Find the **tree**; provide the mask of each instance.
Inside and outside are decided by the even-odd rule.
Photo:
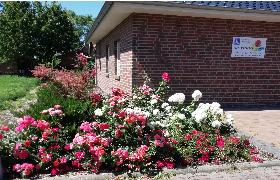
[[[21,64],[22,61],[25,61],[25,64],[29,64],[35,53],[36,45],[35,38],[33,38],[34,34],[35,20],[35,16],[34,9],[30,2],[4,2],[2,12],[0,18],[0,53],[3,59],[14,59],[17,63]]]
[[[0,6],[0,58],[18,62],[19,67],[24,65],[26,69],[38,63],[44,63],[50,61],[55,53],[60,53],[62,54],[67,52],[76,50],[81,44],[80,37],[83,41],[83,38],[88,31],[93,21],[90,16],[78,16],[73,12],[68,11],[62,8],[60,4],[54,2],[52,3],[30,2],[2,2],[2,10]]]
[[[83,44],[85,40],[85,38],[93,24],[94,20],[92,16],[90,15],[76,15],[74,11],[68,10],[68,15],[73,23],[75,24],[75,29],[77,34],[78,34],[80,41],[81,44]]]

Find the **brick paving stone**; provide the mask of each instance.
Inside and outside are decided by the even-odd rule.
[[[254,110],[250,110],[230,111],[226,111],[232,114],[235,120],[234,125],[236,128],[242,131],[247,133],[249,135],[255,136],[256,138],[272,144],[280,148],[280,110],[261,110],[258,109]]]
[[[218,172],[208,173],[204,173],[186,174],[184,175],[182,174],[174,176],[170,179],[175,180],[181,180],[185,179],[192,180],[202,180],[206,179],[211,180],[254,180],[279,180],[280,178],[280,168],[278,165],[277,167],[263,168],[257,168],[246,170],[238,171],[240,170],[232,171]]]

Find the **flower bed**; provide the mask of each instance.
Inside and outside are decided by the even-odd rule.
[[[90,112],[91,117],[80,124],[76,134],[73,138],[69,138],[69,134],[59,122],[64,115],[63,107],[57,105],[41,112],[41,118],[37,120],[29,116],[20,117],[15,127],[0,126],[0,153],[4,168],[4,172],[11,175],[32,176],[42,173],[49,173],[53,176],[71,171],[87,171],[96,173],[102,170],[115,171],[140,171],[144,172],[153,169],[159,170],[165,167],[171,169],[178,166],[191,166],[209,163],[218,164],[226,162],[254,161],[262,162],[257,148],[250,144],[249,140],[244,137],[236,137],[234,128],[232,127],[233,119],[230,114],[225,114],[218,102],[208,103],[198,103],[203,94],[197,90],[192,94],[193,101],[188,104],[185,101],[185,94],[177,93],[167,98],[169,77],[168,73],[163,73],[162,80],[156,89],[151,88],[147,83],[134,90],[132,95],[127,94],[119,88],[113,88],[111,96],[105,97],[95,93],[90,93],[90,97],[94,111]]]

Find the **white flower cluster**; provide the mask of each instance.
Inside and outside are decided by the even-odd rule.
[[[147,111],[143,111],[141,108],[137,107],[132,108],[134,109],[130,108],[126,108],[125,110],[127,114],[143,115],[146,117],[149,117],[150,115],[151,114]]]
[[[181,113],[177,113],[171,116],[171,120],[180,119],[181,120],[185,120],[186,118],[187,117],[183,114]]]
[[[182,104],[185,100],[185,95],[182,93],[175,93],[175,94],[169,97],[168,100],[170,102],[174,102]]]
[[[231,115],[229,114],[224,114],[224,112],[222,108],[221,110],[221,106],[219,103],[215,102],[211,103],[213,104],[205,103],[207,104],[201,103],[200,103],[197,109],[192,113],[192,117],[194,118],[197,123],[200,123],[207,119],[207,117],[210,117],[211,119],[210,125],[213,127],[218,128],[220,127],[222,123],[229,125],[232,125],[233,121],[233,119]]]
[[[152,128],[156,127],[154,126],[159,126],[164,128],[170,126],[169,122],[167,121],[169,120],[163,119],[162,120],[148,123],[148,125]]]
[[[103,111],[103,110],[99,108],[95,110],[94,113],[96,116],[102,116],[104,112]]]
[[[195,101],[200,101],[198,100],[202,97],[202,93],[198,90],[195,90],[192,95],[192,97],[194,100]]]

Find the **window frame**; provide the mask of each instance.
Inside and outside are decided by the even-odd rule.
[[[115,41],[114,42],[114,56],[115,60],[114,64],[115,76],[119,77],[120,76],[121,66],[120,61],[121,57],[120,59],[121,53],[120,41],[119,39]]]
[[[105,67],[105,71],[108,75],[109,73],[109,64],[110,52],[110,48],[108,43],[105,48],[105,61],[106,59]]]

